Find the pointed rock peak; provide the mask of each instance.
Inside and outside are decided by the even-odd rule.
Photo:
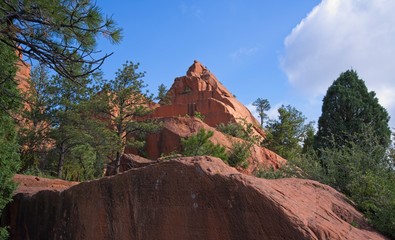
[[[208,71],[207,67],[203,66],[199,61],[195,60],[194,61],[194,62],[189,68],[187,72],[187,76],[199,76]]]

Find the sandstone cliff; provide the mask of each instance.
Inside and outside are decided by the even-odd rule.
[[[191,157],[160,162],[128,171],[115,176],[78,184],[64,190],[66,184],[58,191],[52,188],[48,179],[49,189],[36,192],[30,190],[35,184],[45,180],[26,181],[20,176],[16,180],[20,182],[20,187],[8,209],[8,214],[4,217],[11,226],[12,239],[77,239],[142,239],[146,240],[177,239],[287,239],[386,239],[378,233],[370,231],[361,214],[357,212],[345,197],[331,188],[313,181],[296,179],[266,180],[244,175],[226,165],[219,159],[208,157]]]
[[[169,103],[153,107],[154,111],[151,117],[158,119],[163,123],[163,129],[158,133],[148,135],[145,151],[149,159],[154,159],[175,152],[180,152],[181,148],[181,138],[185,138],[197,133],[200,128],[213,131],[214,135],[211,140],[216,144],[219,144],[231,151],[232,143],[239,140],[227,136],[216,130],[216,127],[221,123],[226,124],[230,122],[243,122],[252,126],[252,135],[256,136],[260,139],[264,138],[265,134],[257,121],[247,108],[235,98],[209,70],[198,61],[194,61],[187,71],[186,76],[176,78],[168,93]],[[277,169],[287,161],[270,150],[261,147],[257,145],[253,145],[250,150],[251,155],[247,160],[250,166],[243,172],[250,173],[262,168],[266,168],[271,167]],[[198,119],[193,117],[197,111],[204,116],[204,122]],[[136,154],[136,150],[128,148],[124,152]]]
[[[176,152],[181,152],[181,138],[186,138],[198,132],[202,128],[213,132],[214,134],[210,140],[215,144],[219,144],[227,149],[227,151],[231,151],[232,147],[232,142],[240,141],[242,140],[225,134],[208,125],[200,119],[192,117],[169,117],[158,119],[162,124],[162,129],[156,133],[149,134],[147,138],[146,147],[145,151],[148,157],[155,160],[163,155],[167,155]],[[247,160],[249,164],[248,169],[239,169],[246,173],[252,173],[262,168],[272,168],[277,169],[281,166],[286,163],[286,160],[269,150],[254,144],[250,149],[250,156]],[[126,153],[136,153],[132,150],[126,149]]]

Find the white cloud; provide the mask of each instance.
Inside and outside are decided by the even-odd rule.
[[[308,98],[313,99],[322,98],[327,89],[340,73],[352,68],[358,72],[360,78],[364,79],[368,88],[376,92],[380,102],[395,119],[395,79],[394,75],[395,65],[395,0],[324,0],[313,9],[292,31],[285,40],[285,50],[281,58],[281,65],[288,78],[291,85]]]
[[[258,51],[259,49],[260,48],[256,47],[249,48],[242,47],[229,54],[232,60],[238,60],[243,57],[247,56],[251,56],[255,55]]]

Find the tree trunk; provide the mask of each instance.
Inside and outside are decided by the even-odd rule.
[[[120,172],[121,156],[120,152],[118,150],[116,153],[116,157],[115,161],[116,165],[116,169],[114,170],[116,170],[116,174],[119,174]]]
[[[60,147],[60,154],[58,162],[58,168],[57,170],[58,178],[62,178],[63,170],[64,161],[65,157],[65,145],[63,142]]]

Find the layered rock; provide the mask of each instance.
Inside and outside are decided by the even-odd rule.
[[[219,144],[231,151],[233,143],[241,140],[227,136],[216,130],[216,127],[220,124],[227,124],[231,122],[244,123],[252,126],[252,134],[261,139],[266,137],[258,122],[246,107],[235,98],[217,79],[211,72],[198,61],[194,61],[188,70],[185,76],[176,78],[168,93],[168,99],[167,104],[162,104],[158,107],[155,107],[152,117],[156,118],[163,122],[163,129],[158,133],[148,135],[145,151],[149,159],[156,159],[162,156],[181,151],[181,138],[185,138],[197,133],[200,128],[213,131],[214,135],[211,139],[215,144]],[[271,167],[275,169],[284,164],[286,160],[274,153],[257,145],[251,146],[251,155],[248,160],[250,166],[244,172],[250,173],[260,168],[264,168]],[[198,111],[204,118],[204,122],[193,117]],[[126,149],[125,153],[137,153],[132,149]]]
[[[195,60],[193,64],[187,71],[186,76],[176,78],[168,93],[170,104],[161,106],[155,109],[154,116],[159,117],[186,116],[184,115],[194,116],[197,111],[205,117],[205,121],[209,126],[216,127],[219,123],[237,122],[242,119],[249,123],[253,123],[255,134],[263,137],[264,133],[259,126],[259,124],[247,108],[234,97],[217,79],[210,71],[199,62]]]
[[[78,184],[60,192],[50,188],[39,192],[27,194],[23,192],[17,193],[8,209],[7,219],[11,227],[11,239],[96,239],[152,239],[156,240],[167,239],[281,239],[386,239],[378,233],[370,230],[362,215],[357,211],[344,196],[331,188],[313,181],[296,179],[268,180],[256,178],[242,174],[224,164],[220,159],[209,157],[192,157],[156,163],[114,176]],[[20,185],[24,185],[24,180],[19,178]]]
[[[197,133],[201,129],[205,129],[214,133],[210,139],[214,144],[218,144],[225,147],[227,151],[231,151],[233,142],[243,141],[242,140],[225,134],[208,125],[198,118],[192,117],[170,117],[158,119],[162,124],[162,128],[159,132],[147,135],[145,154],[151,159],[156,159],[174,153],[178,153],[182,151],[181,142],[181,138],[187,138]],[[248,169],[239,169],[246,173],[252,173],[262,168],[272,168],[277,169],[281,166],[286,163],[286,160],[269,150],[254,144],[250,149],[251,156],[247,160],[249,164]],[[126,153],[134,153],[133,149],[126,149]]]

